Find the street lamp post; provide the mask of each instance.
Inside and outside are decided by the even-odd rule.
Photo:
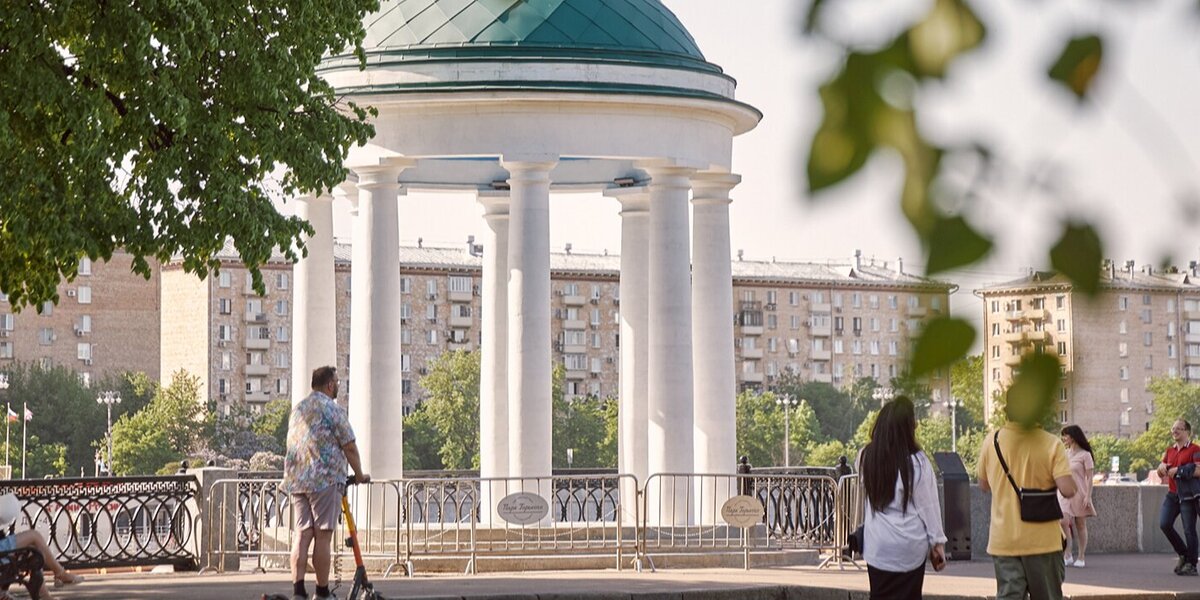
[[[8,417],[9,411],[6,404],[5,418],[6,428],[5,455],[5,467],[10,465],[9,459],[10,431],[11,421]],[[8,375],[0,372],[0,393],[4,393],[6,395],[7,390],[9,387]]]
[[[107,412],[107,449],[108,459],[107,468],[110,475],[112,474],[113,462],[113,450],[112,427],[111,413],[113,404],[119,404],[122,400],[118,393],[114,391],[107,391],[101,393],[97,398],[97,403],[106,405]]]
[[[877,387],[872,390],[871,397],[877,401],[881,406],[888,401],[892,400],[895,394],[894,390],[889,387]]]
[[[957,453],[956,441],[957,437],[956,412],[958,407],[962,406],[963,402],[951,395],[946,405],[950,408],[952,427],[952,437],[951,435],[952,452]]]
[[[793,396],[785,394],[775,400],[778,405],[782,405],[785,413],[785,437],[784,442],[785,468],[790,467],[790,409],[798,405],[800,401]]]

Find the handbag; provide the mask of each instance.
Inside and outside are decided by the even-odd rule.
[[[849,534],[847,541],[847,550],[852,553],[861,555],[864,553],[865,545],[865,536],[864,525],[859,525],[854,531]]]
[[[1010,472],[999,446],[997,430],[993,437],[994,446],[999,460],[1007,478],[1017,495],[1019,500],[1021,520],[1027,522],[1048,522],[1061,520],[1063,516],[1058,500],[1057,488],[1044,489],[1024,488],[1017,486]]]

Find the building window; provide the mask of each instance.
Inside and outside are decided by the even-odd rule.
[[[1144,294],[1143,297],[1142,301],[1143,305],[1144,305],[1148,306],[1152,304],[1152,296],[1149,294]]]
[[[835,339],[833,345],[835,354],[844,354],[844,343],[842,339]]]
[[[601,334],[597,332],[591,332],[591,346],[593,349],[597,349],[601,348],[602,340]]]
[[[1175,345],[1173,344],[1167,344],[1167,354],[1169,358],[1175,358],[1176,354]]]
[[[1057,344],[1058,354],[1061,356],[1067,356],[1067,345],[1065,341],[1058,341]]]
[[[767,292],[766,304],[772,304],[772,305],[776,304],[777,296],[777,292],[774,290],[767,291]]]
[[[862,304],[861,294],[856,292],[851,294],[851,306],[854,308],[861,308]]]
[[[77,343],[77,359],[86,361],[92,359],[92,344],[88,343]]]
[[[0,359],[13,359],[13,342],[0,342]]]
[[[801,320],[798,315],[794,315],[790,317],[791,329],[793,330],[797,330],[800,328]]]
[[[275,313],[278,315],[288,315],[288,300],[277,300],[275,308]]]
[[[601,314],[599,309],[592,309],[590,312],[590,324],[593,326],[599,326],[601,319]]]
[[[412,333],[411,329],[407,328],[403,328],[401,332],[401,339],[402,345],[407,345],[412,343]]]
[[[862,331],[862,317],[852,317],[852,328],[854,332],[859,333]]]
[[[1142,309],[1141,314],[1141,319],[1144,324],[1148,324],[1152,323],[1152,309]]]
[[[39,343],[42,345],[50,345],[55,341],[56,337],[53,328],[41,328],[39,332]]]
[[[54,303],[50,301],[42,302],[40,314],[43,316],[52,316],[54,308]]]
[[[868,304],[869,308],[874,309],[879,309],[879,299],[878,295],[873,294],[868,296]]]
[[[1152,332],[1143,332],[1143,340],[1144,346],[1153,346],[1152,337]]]
[[[998,323],[993,323],[992,326],[992,330],[991,335],[994,336],[999,336],[1000,334],[1000,324]]]
[[[742,294],[742,300],[745,302],[755,302],[755,290],[744,290]]]
[[[407,294],[411,293],[412,283],[412,277],[402,277],[400,281],[400,288],[402,294]]]
[[[1123,335],[1128,333],[1127,332],[1127,324],[1125,320],[1121,320],[1119,323],[1119,333]]]
[[[1065,305],[1065,295],[1059,295],[1055,297],[1056,309],[1063,309]],[[1064,391],[1065,394],[1065,390]]]
[[[79,286],[77,290],[77,299],[79,304],[90,304],[92,301],[92,288],[89,286]]]
[[[1066,402],[1068,399],[1068,395],[1067,390],[1065,387],[1059,388],[1059,402]]]
[[[798,306],[799,304],[800,293],[792,290],[789,294],[789,304],[792,306]]]
[[[275,355],[275,368],[287,368],[289,365],[288,361],[289,357],[288,353],[284,352],[276,352]]]
[[[876,332],[880,331],[880,324],[879,319],[875,317],[870,317],[870,327],[872,332]]]
[[[91,316],[86,314],[80,316],[75,328],[79,335],[89,334],[92,330],[92,321]]]
[[[218,299],[218,308],[219,314],[226,315],[231,314],[232,310],[232,301],[226,298]],[[248,309],[248,315],[250,312]]]
[[[894,317],[890,319],[889,328],[890,332],[898,332],[898,328],[899,320]]]
[[[429,330],[427,333],[427,345],[437,345],[438,341],[438,335],[436,330]]]
[[[14,315],[10,313],[0,314],[0,331],[12,331],[14,328]]]
[[[898,342],[894,340],[889,341],[889,348],[888,352],[890,356],[898,356]]]
[[[769,314],[767,317],[767,328],[773,330],[777,328],[777,315],[773,314]]]
[[[1128,366],[1120,366],[1119,369],[1119,376],[1120,380],[1128,380],[1129,376],[1128,371]]]
[[[78,275],[83,275],[87,276],[92,274],[92,262],[90,258],[86,257],[82,257],[79,262],[77,271]]]
[[[816,291],[811,293],[812,302],[817,304],[821,304],[825,303],[825,299],[824,292],[820,291]],[[840,306],[840,295],[838,305]]]
[[[472,278],[464,276],[452,275],[449,278],[449,291],[453,293],[470,293],[472,290]]]
[[[411,371],[411,356],[406,354],[402,354],[401,369],[403,373],[407,373]]]
[[[430,299],[435,299],[437,294],[437,282],[433,279],[428,279],[427,282],[427,293]]]
[[[1129,303],[1129,298],[1126,296],[1120,296],[1118,299],[1118,311],[1127,311]]]
[[[768,351],[772,353],[777,352],[778,338],[773,337],[768,339]]]
[[[1119,357],[1128,357],[1128,348],[1127,343],[1121,341],[1118,345],[1118,351]]]
[[[871,355],[879,355],[880,351],[880,345],[878,340],[871,340],[869,345]]]
[[[289,331],[288,327],[281,326],[277,328],[276,341],[283,342],[289,342]]]
[[[278,273],[276,277],[276,288],[280,290],[288,290],[290,282],[288,273]],[[282,393],[286,393],[286,389],[284,389]]]
[[[218,283],[219,287],[224,288],[230,288],[232,285],[232,274],[228,272],[220,272],[218,276]]]
[[[220,361],[221,369],[227,371],[231,370],[231,353],[228,351],[222,351]]]
[[[893,309],[898,309],[898,295],[888,295],[888,302],[889,308]]]
[[[402,394],[407,395],[412,393],[412,384],[411,380],[405,379],[402,382]]]
[[[1000,310],[999,301],[997,300],[993,300],[990,304],[992,314],[993,313],[998,313]]]
[[[569,371],[584,371],[588,369],[589,364],[587,355],[581,354],[564,354],[564,367]]]
[[[218,340],[226,342],[230,341],[232,338],[232,330],[230,326],[226,325],[218,325]]]

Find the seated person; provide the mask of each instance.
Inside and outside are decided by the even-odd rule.
[[[35,550],[42,556],[45,567],[53,572],[55,587],[81,583],[84,577],[69,572],[59,563],[40,532],[31,529],[13,534],[6,534],[22,512],[20,501],[12,494],[0,495],[0,553],[22,548],[30,548]],[[39,600],[53,600],[53,597],[44,586]],[[0,600],[6,600],[10,596],[0,591]]]

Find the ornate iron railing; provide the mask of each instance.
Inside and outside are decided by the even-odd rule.
[[[73,478],[0,481],[0,494],[14,493],[22,503],[22,515],[14,525],[14,530],[32,528],[41,532],[58,560],[69,568],[93,568],[169,564],[192,569],[197,562],[193,540],[198,482],[192,475],[156,477]]]
[[[619,499],[620,478],[616,474],[591,476],[553,477],[551,501],[551,519],[557,522],[592,521],[614,521]],[[447,481],[425,480],[411,486],[409,490],[410,496],[404,507],[406,518],[419,523],[432,522],[463,522],[471,515],[479,519],[477,503],[480,493],[478,480],[447,478]]]
[[[290,516],[289,495],[280,491],[282,472],[274,471],[262,472],[237,472],[237,545],[239,551],[258,551],[261,547],[262,528],[290,524]]]
[[[809,548],[826,548],[835,544],[834,534],[837,481],[831,477],[820,475],[779,475],[766,477],[758,476],[754,478],[754,496],[763,504],[765,511],[763,518],[769,537],[786,546]]]

